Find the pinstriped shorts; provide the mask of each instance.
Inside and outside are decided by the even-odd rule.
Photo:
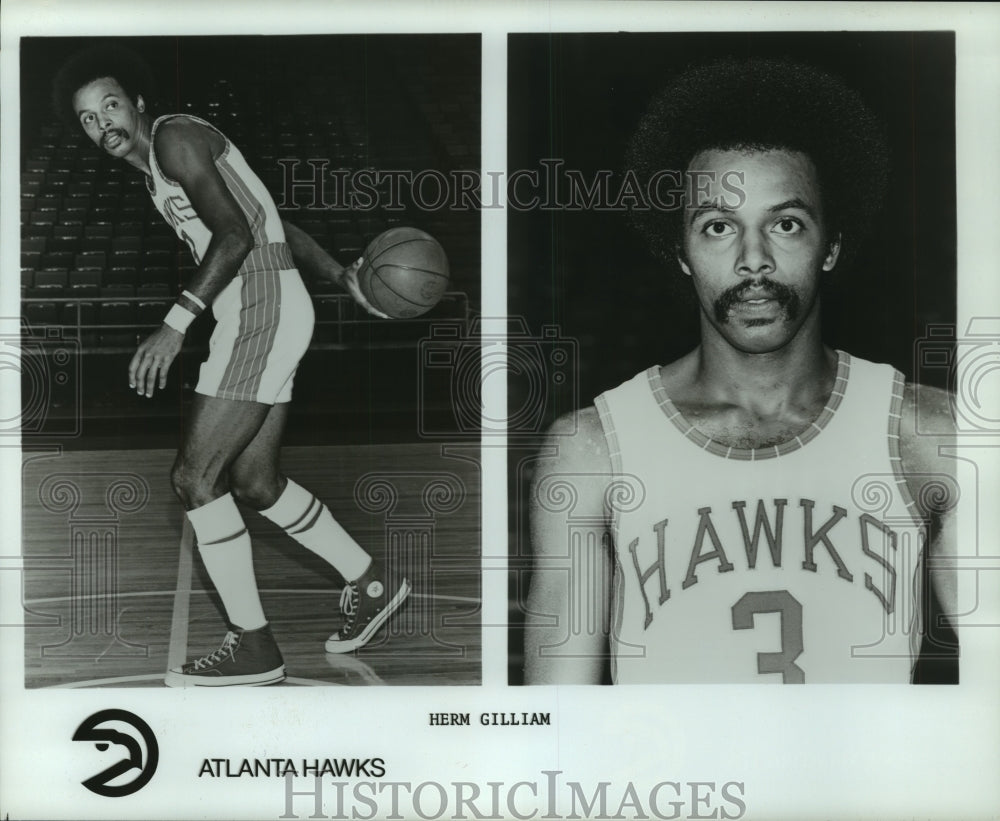
[[[224,399],[272,404],[290,402],[294,374],[311,341],[314,323],[314,311],[312,301],[296,269],[262,270],[237,275],[215,300],[211,308],[218,323],[210,339],[208,359],[202,364],[196,389],[197,393]]]

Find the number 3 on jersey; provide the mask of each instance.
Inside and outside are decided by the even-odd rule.
[[[781,652],[762,652],[757,654],[757,665],[759,674],[780,673],[784,683],[796,684],[805,682],[804,671],[794,663],[803,650],[802,606],[787,590],[748,592],[732,606],[732,623],[734,630],[753,629],[755,613],[780,613],[781,635]]]

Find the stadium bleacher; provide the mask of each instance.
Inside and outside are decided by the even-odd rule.
[[[156,38],[145,38],[142,51],[157,69],[174,62],[152,108],[155,114],[182,112],[198,115],[219,127],[240,149],[283,208],[282,215],[310,234],[344,265],[353,261],[376,234],[394,225],[414,225],[435,235],[448,252],[452,274],[451,290],[429,314],[415,320],[379,320],[368,316],[344,293],[312,282],[317,318],[313,344],[296,380],[297,404],[306,418],[344,420],[354,413],[411,415],[418,388],[416,352],[435,322],[467,323],[479,305],[479,213],[473,209],[425,208],[404,190],[397,210],[380,201],[365,209],[342,203],[310,209],[309,192],[293,189],[289,200],[284,159],[300,160],[300,175],[308,160],[326,161],[329,198],[336,197],[335,183],[363,169],[442,173],[479,168],[479,38],[458,36],[331,38]],[[85,432],[112,428],[118,436],[140,409],[121,397],[125,366],[139,338],[158,326],[170,304],[195,271],[189,252],[152,207],[141,173],[99,152],[82,134],[61,125],[53,114],[32,123],[28,114],[22,126],[21,212],[21,314],[36,337],[41,329],[71,341],[80,358],[81,400]],[[206,317],[193,326],[172,378],[175,385],[193,386],[212,326]],[[150,401],[140,413],[171,421],[184,409],[176,394],[171,400]],[[44,38],[26,44],[22,67],[46,64]],[[331,374],[345,375],[351,391],[341,391]],[[336,413],[329,410],[333,395],[339,403]],[[63,55],[65,42],[49,49]]]

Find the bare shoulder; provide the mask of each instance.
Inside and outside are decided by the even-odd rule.
[[[904,387],[900,426],[900,452],[903,474],[911,495],[916,501],[923,515],[933,518],[951,509],[957,497],[956,462],[950,447],[955,441],[955,424],[950,393],[941,389],[908,382]]]
[[[904,386],[900,425],[900,445],[904,466],[919,470],[941,469],[943,463],[954,462],[941,456],[941,447],[953,444],[956,430],[951,396],[946,390],[909,382]]]
[[[955,430],[951,393],[943,389],[907,381],[904,386],[903,397],[903,406],[917,412],[918,407],[926,422],[934,423],[939,432],[953,435]]]
[[[547,461],[557,463],[560,468],[574,468],[588,473],[610,475],[612,469],[609,451],[598,411],[593,405],[589,407],[563,415],[556,420],[548,430],[543,448],[542,458]]]
[[[157,148],[178,143],[204,142],[209,140],[211,136],[217,133],[205,124],[186,116],[179,116],[166,119],[160,122],[156,129],[154,141]]]
[[[592,407],[562,416],[551,426],[533,468],[530,499],[534,552],[538,555],[551,551],[565,553],[565,530],[567,518],[595,521],[608,520],[608,493],[612,480],[612,464],[597,410]]]
[[[170,177],[177,177],[199,160],[213,160],[222,150],[224,141],[219,133],[206,125],[188,117],[173,117],[160,123],[157,127],[154,136],[153,144],[157,159],[166,174]]]

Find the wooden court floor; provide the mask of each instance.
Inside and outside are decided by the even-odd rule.
[[[337,520],[373,555],[404,568],[414,590],[403,610],[369,645],[352,655],[325,654],[323,641],[340,626],[339,597],[344,581],[331,567],[254,512],[245,511],[262,601],[284,655],[288,679],[282,686],[479,684],[481,680],[480,575],[480,481],[478,451],[469,447],[422,443],[285,448],[282,469],[326,502]],[[216,649],[227,631],[219,603],[208,581],[168,478],[174,452],[166,450],[25,452],[22,473],[26,687],[123,687],[162,686],[166,668]]]

